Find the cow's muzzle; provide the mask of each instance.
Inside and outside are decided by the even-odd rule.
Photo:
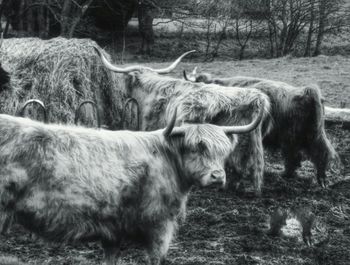
[[[224,170],[216,170],[211,173],[210,180],[212,184],[216,184],[222,187],[225,187],[226,183],[226,174]]]

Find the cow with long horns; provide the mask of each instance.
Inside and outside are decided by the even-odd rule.
[[[284,82],[276,81],[253,77],[238,76],[229,78],[215,78],[206,73],[197,74],[197,67],[189,76],[184,70],[184,79],[197,83],[214,84],[229,87],[256,88],[268,96],[272,104],[271,115],[273,121],[273,125],[270,131],[266,133],[263,141],[265,146],[275,149],[281,149],[285,162],[285,167],[284,176],[289,177],[295,175],[295,171],[300,165],[304,154],[315,166],[317,173],[317,181],[322,187],[326,187],[326,169],[334,165],[339,166],[339,158],[334,148],[327,137],[324,126],[324,110],[323,99],[320,91],[318,87],[295,87]]]
[[[175,126],[176,109],[171,120],[165,129],[151,132],[111,131],[42,123],[27,119],[0,114],[0,206],[1,220],[8,220],[9,216],[14,217],[17,222],[29,230],[50,241],[60,242],[100,241],[104,250],[107,265],[115,264],[120,252],[120,244],[125,241],[129,241],[140,244],[146,248],[151,265],[158,265],[165,257],[180,217],[184,216],[188,193],[193,185],[204,187],[212,184],[225,185],[226,177],[223,164],[237,142],[236,133],[245,133],[253,130],[260,124],[262,112],[250,124],[241,126],[219,126],[207,124]]]
[[[254,186],[256,194],[260,196],[263,180],[263,174],[264,162],[261,131],[267,131],[269,126],[269,112],[270,106],[268,96],[255,89],[242,89],[238,88],[234,90],[214,85],[209,85],[195,84],[182,80],[158,75],[170,72],[178,63],[182,58],[190,52],[185,53],[170,66],[164,69],[154,69],[137,65],[124,68],[111,64],[106,58],[100,50],[96,49],[101,58],[104,65],[113,72],[128,74],[125,76],[126,90],[127,95],[134,98],[138,101],[141,115],[141,129],[146,130],[152,130],[161,128],[165,126],[166,122],[170,120],[172,106],[176,106],[179,112],[178,119],[178,125],[183,122],[200,123],[211,123],[219,125],[223,125],[244,124],[250,121],[259,111],[263,111],[263,123],[259,124],[256,130],[246,135],[240,135],[237,147],[238,152],[233,152],[228,162],[229,165],[234,167],[239,176],[244,178],[252,176],[254,180]]]

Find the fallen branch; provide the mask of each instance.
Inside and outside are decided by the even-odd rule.
[[[340,124],[345,129],[350,129],[350,109],[340,108],[325,107],[325,122],[326,126],[332,125],[335,124]]]

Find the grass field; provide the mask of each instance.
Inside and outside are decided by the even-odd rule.
[[[243,265],[264,264],[289,265],[293,264],[338,265],[350,265],[350,181],[323,191],[315,182],[313,169],[307,161],[299,171],[299,177],[287,180],[281,177],[282,165],[279,156],[267,154],[267,162],[263,194],[262,198],[256,198],[249,193],[237,194],[229,190],[221,191],[209,188],[204,190],[194,189],[189,199],[187,220],[179,230],[177,238],[172,244],[165,265],[233,264]],[[333,57],[321,56],[316,58],[306,59],[283,58],[271,60],[226,61],[200,64],[200,70],[223,76],[240,75],[248,75],[284,81],[297,85],[318,84],[327,101],[327,105],[337,107],[343,104],[350,108],[350,58],[338,56]],[[48,244],[39,239],[33,239],[19,227],[15,227],[10,234],[3,236],[0,242],[0,254],[18,258],[26,264],[100,264],[102,256],[102,251],[97,244],[91,244],[75,246],[59,246]],[[277,206],[287,210],[295,206],[309,207],[316,216],[316,224],[313,230],[313,246],[309,247],[302,242],[300,232],[294,233],[287,232],[294,228],[289,222],[281,236],[273,237],[267,234],[269,216]],[[350,132],[342,130],[335,126],[326,130],[347,169],[340,176],[330,175],[328,180],[333,181],[350,175]],[[142,251],[124,247],[123,264],[143,264]],[[173,75],[181,78],[183,68],[189,71],[197,64],[184,62],[180,65]],[[149,63],[153,67],[163,67],[166,63]],[[3,262],[0,258],[0,264],[12,264]]]

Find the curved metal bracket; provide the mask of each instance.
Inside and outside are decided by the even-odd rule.
[[[18,115],[22,117],[24,117],[24,112],[27,106],[31,104],[36,104],[40,106],[43,111],[44,117],[44,123],[48,123],[48,120],[46,108],[44,104],[41,100],[35,99],[29,99],[31,100],[27,100],[19,111]]]
[[[79,119],[79,115],[81,107],[84,105],[88,104],[92,105],[95,111],[97,120],[97,127],[100,128],[101,126],[101,122],[99,112],[97,106],[97,105],[94,101],[90,100],[86,100],[82,102],[81,102],[75,112],[74,122],[76,126],[77,124]]]
[[[139,105],[136,99],[134,98],[128,98],[125,103],[124,105],[122,119],[122,125],[123,129],[125,129],[125,125],[126,111],[127,106],[131,103],[135,104],[137,109],[137,113],[136,115],[137,121],[137,125],[136,130],[139,130],[140,124],[140,116]]]

